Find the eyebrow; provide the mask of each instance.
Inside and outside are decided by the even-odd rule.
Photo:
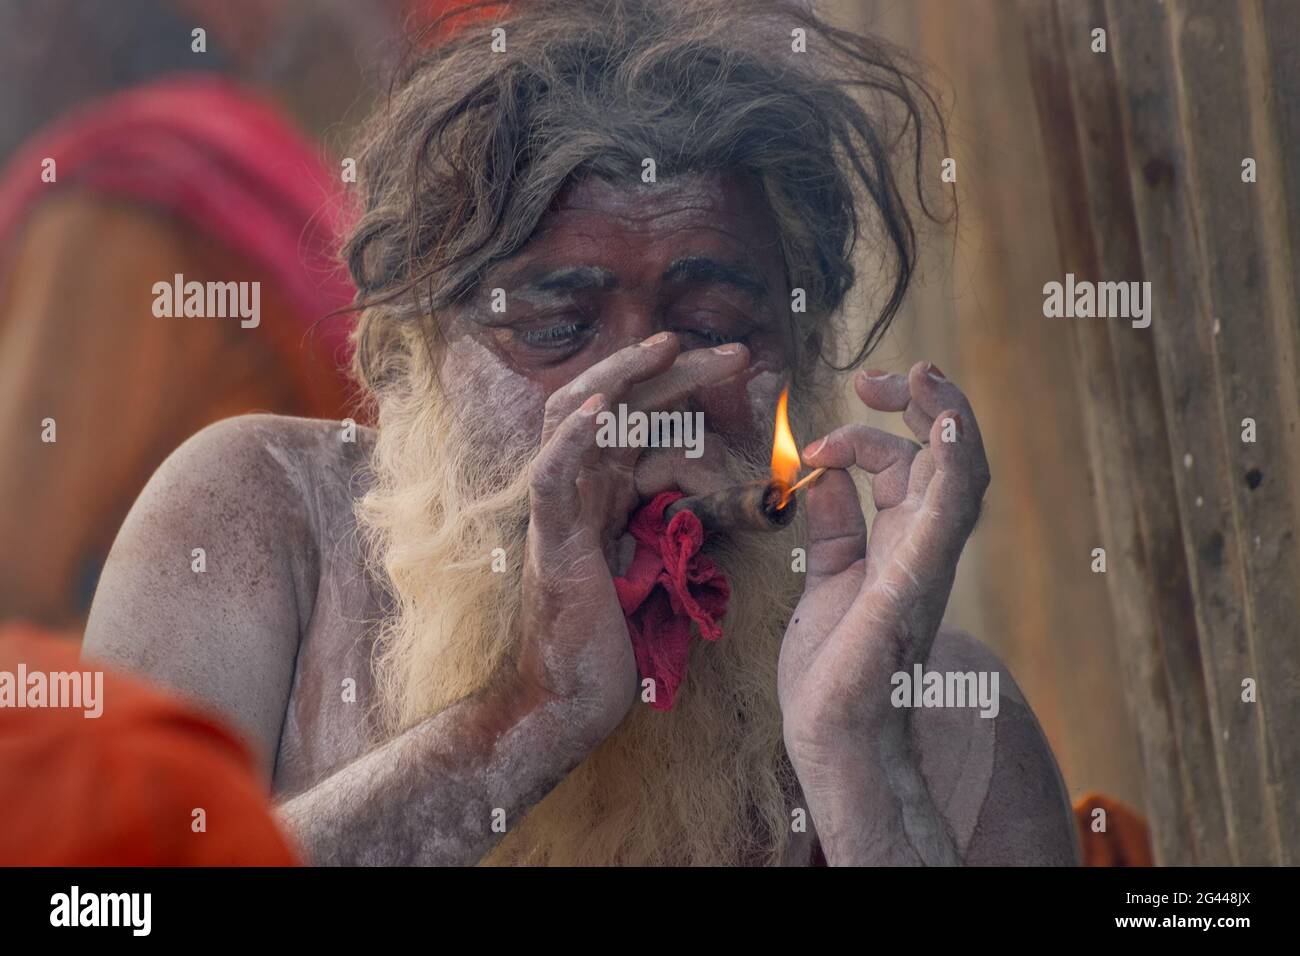
[[[534,278],[527,283],[527,287],[541,291],[581,291],[609,289],[617,284],[617,277],[608,270],[591,266],[561,268],[548,272]]]
[[[687,256],[674,261],[663,274],[662,281],[669,282],[716,283],[734,286],[756,299],[764,299],[769,293],[768,285],[759,275],[744,267],[720,261],[704,256]]]
[[[677,258],[663,273],[660,281],[703,284],[714,283],[729,285],[739,289],[756,299],[765,299],[769,291],[767,283],[757,274],[742,266],[699,255]],[[571,292],[613,289],[618,283],[617,276],[609,270],[593,266],[577,266],[557,269],[535,276],[525,286],[538,291],[557,292]]]

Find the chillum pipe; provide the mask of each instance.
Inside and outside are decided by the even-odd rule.
[[[737,529],[765,531],[777,531],[787,526],[793,519],[797,510],[796,497],[791,494],[783,507],[777,507],[786,490],[780,485],[770,481],[758,481],[752,483],[728,487],[707,495],[689,496],[673,502],[664,512],[668,521],[681,510],[690,510],[698,517],[706,531],[723,531]]]

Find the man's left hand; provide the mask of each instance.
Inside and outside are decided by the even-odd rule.
[[[869,371],[855,376],[854,387],[864,404],[879,411],[898,412],[921,444],[860,424],[844,425],[804,451],[805,464],[831,469],[806,493],[809,544],[806,589],[786,632],[779,663],[779,688],[787,750],[805,792],[853,786],[863,774],[889,768],[863,766],[869,742],[886,730],[906,736],[906,716],[890,706],[891,675],[926,661],[943,616],[962,549],[976,522],[990,475],[976,419],[964,394],[929,363],[917,363],[906,376]],[[876,512],[869,537],[857,490],[849,470],[853,465],[869,474]]]

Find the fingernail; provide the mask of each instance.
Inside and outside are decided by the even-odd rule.
[[[878,380],[889,378],[891,373],[884,370],[872,368],[864,371],[864,375],[865,379]]]
[[[932,379],[936,381],[942,381],[946,380],[944,374],[937,366],[932,363],[927,364],[926,374]]]
[[[711,351],[720,355],[729,355],[736,354],[740,348],[739,344],[735,343],[729,343],[715,347]]]
[[[603,404],[604,396],[598,393],[591,396],[583,402],[579,409],[582,413],[589,414],[594,412]]]
[[[815,457],[826,443],[827,438],[823,437],[816,442],[805,449],[803,458],[810,458]]]
[[[640,343],[642,347],[653,347],[664,344],[673,337],[673,333],[666,331],[655,334]]]

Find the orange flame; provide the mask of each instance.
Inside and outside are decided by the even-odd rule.
[[[788,413],[788,385],[781,393],[777,408],[771,464],[772,482],[782,489],[783,494],[778,507],[783,508],[788,500],[790,487],[794,484],[801,466],[801,458],[789,424]]]

